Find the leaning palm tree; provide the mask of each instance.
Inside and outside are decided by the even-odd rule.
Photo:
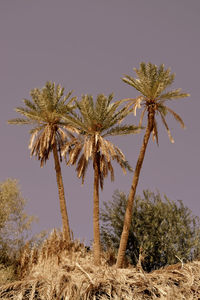
[[[92,96],[86,95],[83,96],[80,102],[75,101],[78,109],[78,113],[72,111],[71,114],[65,117],[66,121],[80,132],[79,138],[75,138],[70,141],[66,142],[62,150],[62,153],[65,157],[67,164],[76,165],[77,176],[82,178],[82,183],[83,183],[88,165],[91,160],[93,163],[94,177],[93,200],[93,221],[94,243],[93,247],[94,253],[94,263],[99,266],[101,249],[100,242],[99,217],[99,185],[103,190],[104,179],[110,172],[111,180],[114,180],[114,170],[111,161],[116,161],[121,167],[124,172],[131,169],[122,152],[119,148],[105,138],[108,136],[121,135],[139,132],[138,126],[130,125],[119,125],[119,122],[122,121],[129,112],[124,108],[118,110],[120,102],[111,103],[114,95],[105,96],[101,94],[98,96],[95,104]]]
[[[17,107],[15,110],[26,118],[18,118],[7,121],[10,124],[15,124],[24,125],[28,124],[34,126],[30,131],[31,136],[29,146],[31,152],[31,156],[34,155],[39,159],[41,168],[49,157],[51,152],[53,152],[55,167],[58,189],[63,227],[63,233],[66,240],[70,242],[70,230],[66,206],[60,162],[62,160],[61,153],[61,148],[66,140],[74,138],[73,134],[76,130],[69,125],[62,121],[62,115],[70,112],[73,108],[72,103],[75,99],[75,97],[68,100],[73,92],[70,92],[64,97],[64,89],[59,85],[55,86],[55,83],[47,82],[44,88],[31,90],[30,94],[32,98],[32,101],[25,99],[23,101],[26,107]]]
[[[134,173],[132,184],[128,199],[124,222],[123,231],[121,237],[116,266],[120,268],[123,264],[127,243],[130,228],[133,205],[137,186],[147,146],[151,133],[152,133],[153,140],[156,140],[158,145],[158,134],[156,116],[160,115],[162,121],[167,131],[169,138],[172,143],[174,142],[165,118],[169,112],[180,124],[184,129],[184,123],[180,116],[167,106],[165,105],[166,101],[186,97],[190,94],[182,93],[181,89],[177,89],[169,91],[165,89],[173,83],[175,75],[170,73],[170,69],[165,69],[163,64],[158,67],[156,65],[149,63],[141,63],[139,69],[134,69],[138,77],[136,79],[130,76],[126,75],[122,80],[133,87],[140,92],[140,96],[135,99],[125,99],[123,100],[128,101],[127,108],[131,110],[135,116],[137,108],[143,108],[140,118],[139,125],[141,127],[145,113],[147,111],[147,119],[148,119],[145,133]]]

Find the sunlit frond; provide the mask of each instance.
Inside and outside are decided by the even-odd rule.
[[[28,124],[32,124],[35,122],[33,120],[18,118],[14,118],[16,119],[12,119],[8,120],[8,124],[25,125]]]
[[[91,138],[85,137],[85,139],[83,147],[84,154],[87,161],[88,161],[88,160],[92,155],[93,146],[93,142]]]
[[[137,126],[131,125],[118,125],[114,127],[109,130],[102,135],[103,137],[110,136],[122,135],[133,134],[139,133],[141,129],[142,128]]]
[[[17,112],[25,116],[26,118],[32,120],[30,121],[34,121],[38,122],[41,121],[41,118],[37,111],[32,111],[28,109],[20,107],[18,107],[14,110]]]
[[[171,100],[175,99],[184,98],[190,96],[190,94],[186,93],[181,93],[181,89],[177,89],[175,90],[169,91],[160,95],[158,98],[158,100]]]

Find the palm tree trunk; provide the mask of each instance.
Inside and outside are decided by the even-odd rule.
[[[116,265],[117,268],[122,268],[128,239],[131,222],[134,199],[138,182],[139,180],[140,173],[144,158],[147,146],[153,128],[155,111],[154,111],[153,107],[149,106],[148,111],[148,122],[145,134],[143,139],[143,143],[141,148],[140,151],[136,166],[130,191],[127,203],[126,211],[124,221],[123,231],[121,237],[117,260]]]
[[[99,161],[98,153],[96,153],[95,156],[94,163],[93,161],[94,173],[94,182],[93,201],[93,223],[94,243],[93,247],[94,255],[94,264],[96,265],[100,265],[101,248],[100,241],[100,235],[99,216],[99,176],[98,159]]]
[[[68,216],[66,206],[64,191],[64,187],[62,177],[60,164],[57,149],[57,147],[56,142],[53,146],[53,151],[55,166],[56,175],[58,188],[59,198],[60,204],[60,208],[62,219],[63,231],[64,237],[67,242],[71,242],[70,231]]]

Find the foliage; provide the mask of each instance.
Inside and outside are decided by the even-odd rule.
[[[29,236],[32,223],[35,219],[35,217],[27,215],[24,210],[25,205],[26,201],[22,196],[20,190],[17,180],[12,179],[8,179],[0,183],[0,263],[7,264],[11,264],[14,257]]]
[[[96,103],[91,95],[83,95],[81,101],[75,101],[77,107],[78,113],[71,111],[69,115],[64,116],[64,120],[73,127],[77,129],[80,133],[78,139],[75,138],[68,142],[67,141],[62,149],[62,153],[67,159],[67,154],[69,154],[69,159],[67,163],[73,165],[77,163],[76,169],[78,177],[82,177],[82,182],[84,183],[85,174],[90,160],[94,162],[96,153],[98,153],[99,182],[102,189],[103,189],[104,178],[110,173],[112,182],[114,179],[114,170],[111,161],[114,160],[121,166],[122,170],[126,173],[126,168],[130,171],[132,170],[128,163],[125,159],[124,155],[120,149],[105,138],[111,136],[139,133],[139,127],[132,125],[124,125],[118,124],[130,113],[124,108],[118,109],[121,103],[120,101],[112,103],[113,95],[111,94],[107,97],[102,94],[98,94]]]
[[[77,98],[74,97],[68,100],[73,92],[71,91],[64,97],[64,89],[59,84],[55,87],[55,83],[47,82],[45,86],[41,89],[36,88],[31,90],[30,94],[32,101],[25,99],[23,101],[26,107],[18,107],[14,110],[24,116],[24,118],[18,118],[12,119],[8,121],[9,124],[26,125],[26,124],[34,126],[30,131],[31,136],[30,139],[29,147],[31,151],[31,155],[35,155],[41,163],[41,168],[47,159],[48,160],[54,144],[56,144],[58,152],[60,153],[63,141],[72,136],[71,132],[74,132],[73,128],[62,121],[62,114],[68,114],[73,108],[72,102]]]
[[[165,90],[174,82],[175,75],[170,73],[171,69],[165,69],[163,64],[158,67],[154,64],[141,62],[139,69],[134,69],[137,75],[137,79],[127,75],[122,80],[133,87],[141,93],[137,99],[125,99],[122,101],[130,101],[126,108],[131,112],[132,110],[135,116],[137,108],[142,108],[142,112],[140,117],[139,126],[141,126],[146,112],[147,112],[147,123],[145,133],[135,169],[127,204],[127,207],[124,219],[124,224],[119,248],[116,266],[118,267],[122,267],[123,262],[128,240],[131,223],[131,217],[136,190],[139,179],[142,166],[150,136],[152,135],[153,141],[156,140],[158,146],[158,131],[156,115],[160,115],[163,123],[167,131],[170,141],[174,143],[173,139],[165,118],[169,112],[181,125],[184,129],[184,124],[180,116],[171,109],[165,105],[166,101],[190,96],[188,95],[190,94],[182,93],[180,89],[169,91]]]
[[[180,200],[176,202],[168,199],[165,194],[163,201],[159,192],[155,193],[145,190],[142,197],[138,196],[135,197],[135,204],[132,215],[130,234],[129,235],[126,254],[131,263],[135,265],[138,263],[139,253],[141,254],[143,268],[148,271],[162,267],[166,265],[175,263],[179,260],[191,260],[198,257],[200,248],[200,222],[199,218],[192,215],[192,213]],[[117,250],[119,246],[120,238],[123,227],[124,216],[126,208],[127,198],[123,192],[116,191],[113,196],[113,201],[108,203],[104,202],[104,207],[101,212],[101,218],[103,225],[101,230],[102,244],[107,248],[111,247]]]
[[[32,125],[32,129],[30,131],[30,139],[29,148],[31,151],[31,156],[35,155],[40,162],[40,166],[43,167],[44,163],[49,159],[51,152],[53,152],[59,197],[61,214],[62,217],[63,229],[66,239],[70,240],[70,230],[66,205],[62,175],[60,165],[60,161],[62,161],[61,152],[61,148],[65,142],[75,136],[73,134],[76,130],[64,121],[63,123],[62,114],[68,114],[73,108],[72,104],[76,97],[69,99],[72,93],[72,90],[64,97],[64,89],[59,84],[57,85],[53,82],[48,81],[45,86],[41,89],[36,88],[31,90],[30,94],[32,101],[25,99],[23,101],[26,107],[17,107],[15,110],[23,116],[23,118],[16,118],[8,121],[9,124],[25,125],[27,124]]]
[[[123,101],[129,101],[128,108],[132,107],[131,111],[136,115],[137,108],[143,108],[140,118],[139,125],[141,127],[146,110],[148,113],[150,107],[154,110],[157,115],[160,115],[162,121],[167,131],[170,141],[174,143],[173,139],[165,118],[168,113],[172,115],[176,121],[178,121],[183,128],[185,127],[184,123],[180,116],[165,104],[166,101],[171,100],[187,97],[189,96],[189,94],[181,92],[181,89],[177,89],[166,91],[166,90],[173,82],[175,77],[175,73],[169,73],[171,72],[170,68],[165,69],[163,63],[159,67],[151,63],[147,63],[141,62],[139,69],[134,68],[135,73],[136,71],[137,78],[134,78],[126,74],[122,79],[124,82],[134,87],[141,95],[136,99],[124,99]],[[152,132],[154,140],[155,138],[158,144],[158,132],[156,119],[154,119]]]
[[[94,266],[91,251],[88,251],[84,245],[77,241],[66,243],[62,233],[54,230],[48,238],[38,248],[31,248],[27,245],[22,252],[20,263],[21,276],[19,280],[12,282],[4,281],[4,284],[0,285],[0,299],[27,299],[31,300],[35,299],[48,300],[68,299],[73,300],[117,300],[122,299],[126,300],[139,299],[137,300],[152,299],[199,299],[200,293],[200,278],[199,274],[200,262],[198,261],[182,265],[180,263],[166,268],[149,273],[145,273],[135,268],[118,269],[108,266],[105,258],[102,262],[101,267]],[[0,280],[2,275],[0,265]]]
[[[118,125],[129,113],[125,108],[118,109],[121,103],[120,101],[112,103],[113,98],[112,94],[107,97],[102,94],[97,96],[96,103],[91,95],[83,95],[81,101],[75,101],[77,107],[78,113],[71,111],[70,115],[65,116],[64,118],[68,124],[77,129],[80,133],[78,138],[75,138],[68,142],[66,142],[62,152],[65,157],[67,164],[77,165],[76,169],[78,178],[82,177],[82,183],[84,183],[85,175],[90,161],[93,161],[94,178],[93,201],[93,217],[94,239],[93,247],[95,264],[100,264],[100,240],[99,217],[99,185],[103,190],[104,180],[110,172],[112,182],[114,179],[114,169],[112,165],[112,161],[116,161],[125,173],[127,168],[131,172],[131,168],[125,158],[125,156],[121,150],[115,145],[106,139],[107,136],[126,135],[124,134],[136,133],[139,131],[138,127],[131,125]],[[69,154],[69,159],[67,162],[67,154]]]

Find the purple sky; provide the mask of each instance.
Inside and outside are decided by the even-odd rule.
[[[33,227],[35,232],[61,226],[57,187],[52,157],[42,170],[35,158],[31,159],[28,147],[29,137],[29,127],[9,125],[5,122],[20,115],[14,112],[14,108],[21,105],[23,98],[29,98],[29,91],[36,87],[42,88],[48,80],[62,84],[67,92],[72,89],[77,96],[88,92],[95,97],[100,93],[108,94],[114,92],[116,100],[126,97],[134,97],[138,95],[136,90],[122,82],[121,77],[125,74],[134,75],[132,68],[137,67],[141,61],[150,62],[158,65],[162,63],[176,73],[174,87],[179,88],[191,94],[190,98],[173,101],[170,107],[180,114],[186,125],[186,130],[182,130],[177,122],[169,117],[168,121],[175,143],[171,144],[159,119],[160,146],[158,148],[151,140],[148,147],[137,191],[139,194],[144,189],[158,190],[173,200],[181,199],[196,215],[200,215],[199,189],[200,185],[199,174],[200,166],[199,113],[200,109],[199,92],[200,78],[199,74],[200,66],[199,54],[200,50],[200,0],[170,0],[166,1],[154,0],[47,0],[37,1],[17,0],[0,0],[0,37],[1,41],[0,70],[1,109],[0,128],[1,151],[0,162],[0,182],[9,177],[18,179],[24,196],[29,200],[27,211],[39,217],[39,223]],[[66,167],[63,163],[62,168],[71,227],[75,237],[89,241],[92,237],[92,195],[93,173],[90,165],[84,187],[77,178],[73,167]],[[140,135],[115,138],[111,138],[123,151],[131,165],[135,167],[143,136],[142,132]],[[115,164],[116,181],[112,184],[109,178],[106,180],[104,190],[100,195],[100,202],[111,200],[114,190],[119,189],[127,193],[131,186],[132,175],[125,176]],[[137,124],[138,118],[130,117],[132,123]]]

